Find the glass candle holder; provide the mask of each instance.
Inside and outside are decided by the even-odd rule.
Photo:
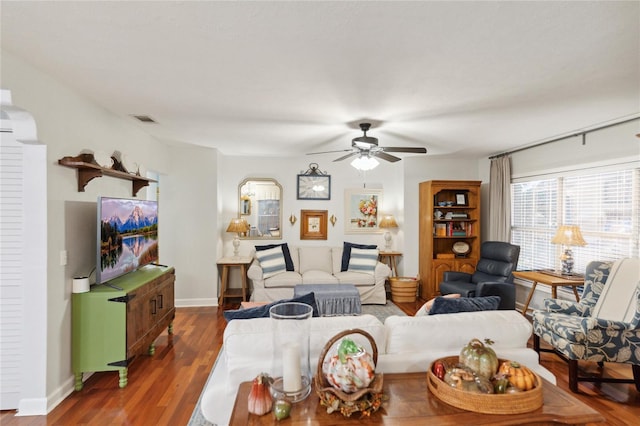
[[[283,398],[295,403],[304,400],[311,392],[311,377],[309,354],[309,322],[313,312],[312,307],[303,303],[289,302],[276,305],[269,309],[273,333],[273,351],[271,376],[274,380],[271,386],[271,391],[275,399]]]

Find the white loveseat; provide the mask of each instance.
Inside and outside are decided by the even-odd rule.
[[[248,271],[247,276],[252,282],[253,288],[250,301],[259,302],[271,302],[284,299],[289,299],[293,297],[295,286],[301,284],[352,284],[358,289],[362,304],[386,304],[385,282],[391,272],[389,267],[378,261],[373,274],[348,271],[341,271],[343,251],[343,247],[314,246],[312,247],[289,247],[292,263],[295,271],[286,271],[264,279],[262,268],[258,259],[254,256],[254,260]]]
[[[527,348],[527,342],[532,333],[532,327],[528,320],[515,311],[487,311],[413,317],[405,316],[390,316],[382,323],[373,315],[310,318],[310,365],[313,374],[317,365],[319,355],[327,342],[340,331],[356,328],[363,329],[372,335],[378,348],[378,363],[375,370],[385,373],[425,372],[433,361],[439,358],[459,354],[461,348],[473,338],[490,338],[495,342],[492,347],[500,358],[515,360],[529,367],[542,377],[555,384],[555,376],[539,364],[537,352]],[[239,384],[251,380],[260,373],[270,371],[272,350],[271,320],[267,318],[229,321],[224,333],[223,346],[202,396],[201,405],[202,414],[209,421],[220,426],[228,424]],[[354,335],[354,340],[365,339],[360,335]]]

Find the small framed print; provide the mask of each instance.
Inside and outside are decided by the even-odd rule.
[[[300,233],[300,240],[327,240],[327,234],[328,210],[301,210]]]
[[[299,174],[297,177],[297,199],[302,200],[330,200],[331,196],[331,179],[330,175],[317,175]]]
[[[456,196],[456,205],[461,206],[466,206],[468,203],[467,198],[467,194],[465,193],[457,193]]]

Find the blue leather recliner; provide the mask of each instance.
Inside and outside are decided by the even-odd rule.
[[[480,257],[476,266],[476,271],[472,274],[454,271],[446,271],[443,275],[443,280],[438,287],[442,295],[459,293],[464,297],[501,296],[501,301],[498,309],[503,310],[515,309],[515,287],[513,283],[514,278],[512,272],[516,270],[520,251],[520,246],[498,241],[487,241],[481,244]]]

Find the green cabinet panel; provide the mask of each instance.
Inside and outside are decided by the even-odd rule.
[[[72,294],[72,368],[76,379],[75,384],[76,390],[82,389],[82,373],[98,371],[120,371],[120,388],[127,385],[127,366],[134,357],[143,353],[154,354],[153,342],[168,326],[170,332],[175,313],[174,296],[175,270],[171,267],[148,265],[140,269],[108,282],[122,290],[103,285],[94,285],[89,292]]]

